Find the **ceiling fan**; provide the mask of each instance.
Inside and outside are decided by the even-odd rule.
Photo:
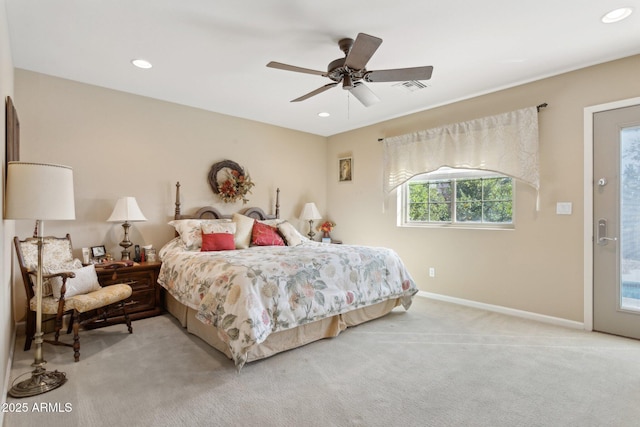
[[[366,65],[381,44],[383,39],[359,32],[355,40],[348,38],[341,39],[338,43],[345,56],[329,63],[326,72],[299,67],[273,61],[268,63],[267,67],[327,77],[333,81],[290,102],[297,102],[302,101],[319,94],[341,83],[343,89],[348,90],[366,107],[367,107],[381,100],[362,82],[386,82],[420,80],[429,80],[433,70],[432,66],[382,70],[366,70]]]

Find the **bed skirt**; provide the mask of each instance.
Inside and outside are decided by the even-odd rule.
[[[254,361],[269,357],[280,352],[299,347],[318,340],[337,336],[348,327],[354,326],[384,316],[400,304],[400,299],[392,299],[345,313],[287,330],[276,332],[268,336],[264,342],[252,348],[248,355],[248,362]],[[165,306],[168,312],[172,314],[188,332],[195,335],[231,359],[232,357],[227,345],[219,338],[216,329],[210,325],[205,324],[196,319],[196,310],[182,304],[167,292],[164,292],[165,298]]]

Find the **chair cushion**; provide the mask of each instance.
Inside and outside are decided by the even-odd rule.
[[[103,287],[96,291],[81,295],[77,295],[65,300],[64,311],[75,310],[82,313],[99,308],[105,307],[109,305],[126,299],[131,296],[132,290],[130,286],[125,284],[114,285]],[[57,314],[58,306],[58,300],[51,296],[43,298],[42,309],[42,314]],[[36,311],[36,297],[33,297],[30,302],[30,309]]]

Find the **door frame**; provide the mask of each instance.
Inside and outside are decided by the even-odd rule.
[[[593,126],[593,115],[600,112],[633,106],[640,105],[640,97],[636,97],[623,100],[591,106],[584,108],[584,220],[584,236],[583,249],[584,263],[583,261],[584,270],[583,274],[584,280],[584,329],[588,331],[593,331],[593,233],[594,228],[593,221],[593,210],[594,206],[593,193],[593,151],[594,147]]]

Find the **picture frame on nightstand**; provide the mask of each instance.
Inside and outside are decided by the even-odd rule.
[[[106,249],[104,245],[98,245],[100,246],[95,246],[91,247],[91,254],[93,259],[101,259],[105,257],[106,255]]]

